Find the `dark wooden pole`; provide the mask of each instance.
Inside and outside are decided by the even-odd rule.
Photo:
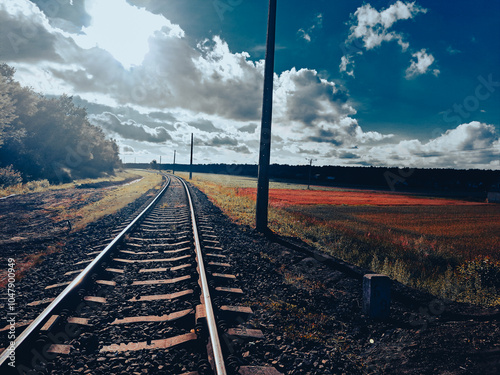
[[[175,168],[176,150],[174,150],[173,165],[173,173],[175,176]]]
[[[193,157],[193,133],[191,133],[191,148],[190,165],[190,171],[189,178],[191,181],[192,177],[192,173]]]
[[[257,192],[256,211],[256,229],[260,232],[266,232],[268,228],[268,205],[269,183],[269,169],[270,161],[271,139],[272,110],[273,92],[274,61],[275,45],[276,13],[277,0],[270,0],[269,4],[267,42],[265,61],[264,86],[261,128],[261,133],[259,159]]]
[[[309,166],[309,172],[308,185],[307,189],[309,190],[310,189],[311,179],[311,175],[312,163],[313,159],[308,160],[310,161]]]

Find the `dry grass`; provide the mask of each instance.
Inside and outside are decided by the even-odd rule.
[[[84,179],[76,180],[70,183],[55,185],[51,185],[47,180],[31,181],[25,184],[21,184],[10,186],[6,188],[0,188],[0,197],[3,197],[14,194],[23,194],[35,192],[41,192],[51,190],[57,190],[73,188],[80,185],[93,183],[108,182],[108,181],[118,183],[138,175],[137,173],[133,173],[127,170],[119,171],[114,175],[112,175],[95,179]]]
[[[74,230],[80,229],[104,216],[115,213],[137,199],[147,191],[152,188],[159,188],[162,180],[161,175],[141,170],[134,170],[123,172],[127,177],[136,176],[142,180],[133,183],[124,185],[107,190],[103,198],[96,202],[90,204],[74,212],[67,213],[67,215],[74,218]]]
[[[74,231],[84,227],[89,223],[95,221],[104,216],[115,213],[138,198],[148,190],[156,186],[160,185],[162,179],[160,175],[143,170],[126,170],[118,172],[115,176],[110,176],[105,178],[76,180],[71,183],[60,185],[50,185],[42,181],[37,181],[0,191],[0,196],[6,196],[12,194],[23,194],[35,192],[41,192],[57,190],[71,189],[81,185],[94,184],[109,182],[116,183],[116,185],[106,188],[95,189],[95,193],[90,192],[82,194],[80,190],[68,199],[60,199],[54,204],[48,204],[44,208],[54,221],[70,220]],[[98,195],[100,198],[96,202],[86,201],[93,195]]]
[[[115,213],[137,199],[149,190],[154,188],[159,190],[162,178],[159,174],[141,170],[122,171],[116,176],[106,179],[90,180],[90,179],[75,181],[75,183],[40,189],[46,191],[53,188],[58,189],[73,189],[69,191],[68,197],[64,199],[53,199],[38,210],[49,216],[56,222],[68,219],[72,224],[72,230],[75,231],[83,228],[88,224],[97,220],[107,215]],[[19,280],[29,269],[38,265],[47,255],[64,250],[64,242],[60,241],[32,254],[16,254],[16,276]],[[121,182],[132,180],[133,182],[106,188],[95,189],[95,193],[91,190],[74,189],[75,185],[96,183],[108,181]],[[0,288],[6,285],[6,268],[0,271]],[[88,199],[98,197],[98,200]]]
[[[271,204],[269,211],[269,229],[286,236],[298,237],[325,252],[357,265],[383,273],[403,283],[430,291],[436,295],[460,301],[486,305],[500,305],[500,256],[498,252],[500,240],[500,205],[466,204],[448,205],[426,205],[402,207],[394,206],[377,207],[373,206],[313,206],[288,206],[280,204]],[[255,196],[248,193],[247,189],[256,187],[255,179],[216,175],[194,174],[191,182],[207,194],[209,198],[236,222],[254,227],[255,213]],[[280,183],[271,184],[271,189],[291,188]],[[307,190],[298,194],[308,194]]]

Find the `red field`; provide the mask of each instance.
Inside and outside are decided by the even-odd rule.
[[[316,226],[319,222],[336,231],[367,240],[371,243],[380,243],[391,244],[404,251],[415,250],[429,252],[446,252],[470,259],[480,256],[489,256],[500,260],[500,205],[460,200],[425,197],[395,193],[389,193],[364,190],[356,191],[327,191],[270,189],[270,205],[300,215],[304,221],[310,220]],[[256,189],[240,188],[237,195],[255,197]]]
[[[282,189],[270,189],[269,194],[270,204],[277,207],[284,207],[292,205],[364,205],[387,206],[431,206],[454,205],[481,205],[481,203],[450,199],[421,197],[394,193],[386,193],[371,191],[340,191],[306,190]],[[237,194],[256,197],[256,188],[241,188]]]

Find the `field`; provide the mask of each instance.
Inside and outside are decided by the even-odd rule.
[[[270,187],[269,225],[271,229],[284,235],[298,237],[323,251],[363,267],[387,274],[393,278],[409,285],[427,290],[437,295],[455,300],[490,305],[500,305],[500,205],[454,199],[427,197],[416,195],[365,190],[313,187],[308,191],[304,185],[295,185],[271,182]],[[203,190],[212,200],[238,223],[254,226],[256,183],[255,179],[212,175],[196,174],[192,182]]]
[[[326,222],[333,229],[349,233],[354,236],[387,241],[398,246],[407,247],[412,243],[421,242],[420,247],[424,245],[434,252],[437,248],[460,252],[463,257],[470,260],[479,255],[487,255],[500,261],[500,206],[490,204],[448,199],[423,197],[371,191],[326,191],[279,189],[271,189],[269,193],[270,205]],[[237,194],[255,199],[256,189],[247,188],[238,190]]]

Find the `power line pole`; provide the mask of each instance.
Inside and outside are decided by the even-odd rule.
[[[193,157],[193,133],[191,133],[191,148],[190,165],[190,171],[189,178],[191,181],[192,177],[192,173]]]
[[[276,12],[277,0],[270,0],[269,5],[266,54],[265,59],[264,85],[260,144],[257,193],[256,208],[256,229],[260,232],[266,232],[268,229],[268,218],[269,172],[271,141],[272,107],[273,95],[274,59],[275,49]]]
[[[310,189],[311,179],[312,166],[312,162],[316,160],[317,159],[309,158],[305,158],[310,162],[309,165],[309,172],[308,185],[307,189],[309,190]]]
[[[175,164],[176,154],[176,150],[174,150],[173,165],[173,169],[172,169],[174,176],[175,174]]]

